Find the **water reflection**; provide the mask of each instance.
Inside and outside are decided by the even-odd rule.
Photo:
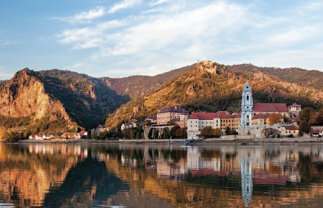
[[[260,146],[227,146],[189,147],[161,145],[132,145],[128,144],[116,145],[62,144],[42,144],[8,145],[1,144],[0,149],[0,203],[22,207],[85,207],[108,206],[145,207],[279,207],[283,206],[294,207],[310,206],[319,208],[323,198],[323,148],[322,144],[284,146],[280,145]]]

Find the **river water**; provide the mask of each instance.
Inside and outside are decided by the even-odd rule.
[[[143,145],[119,144],[0,144],[0,206],[11,207],[139,207],[165,208],[170,207],[295,207],[322,207],[323,201],[323,144],[308,144],[288,145],[274,144],[260,146],[236,145],[222,145],[192,146],[147,144]]]

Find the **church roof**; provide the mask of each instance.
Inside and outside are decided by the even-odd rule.
[[[288,111],[287,107],[285,103],[255,103],[253,109],[254,112],[288,112]]]
[[[252,91],[252,90],[248,81],[247,80],[244,86],[243,91]]]
[[[299,107],[300,109],[301,105],[294,103],[292,105],[288,106],[288,108],[295,107]]]

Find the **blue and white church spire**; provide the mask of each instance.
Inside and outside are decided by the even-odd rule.
[[[248,82],[249,81],[247,81],[244,86],[242,93],[242,99],[241,108],[242,106],[241,115],[241,122],[240,126],[243,127],[250,126],[251,124],[252,117],[253,113],[253,105],[252,90]]]
[[[245,160],[240,162],[241,164],[241,179],[242,193],[242,197],[246,208],[247,207],[248,207],[252,198],[253,186],[253,181],[252,166],[250,162]]]

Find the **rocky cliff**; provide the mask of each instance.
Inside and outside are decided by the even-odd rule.
[[[106,114],[112,112],[123,103],[130,99],[125,96],[120,96],[106,86],[101,80],[67,71],[53,70],[36,72],[26,68],[16,73],[12,79],[0,86],[0,125],[10,128],[38,126],[37,131],[46,132],[57,130],[62,131],[79,127],[92,127],[104,121]]]

